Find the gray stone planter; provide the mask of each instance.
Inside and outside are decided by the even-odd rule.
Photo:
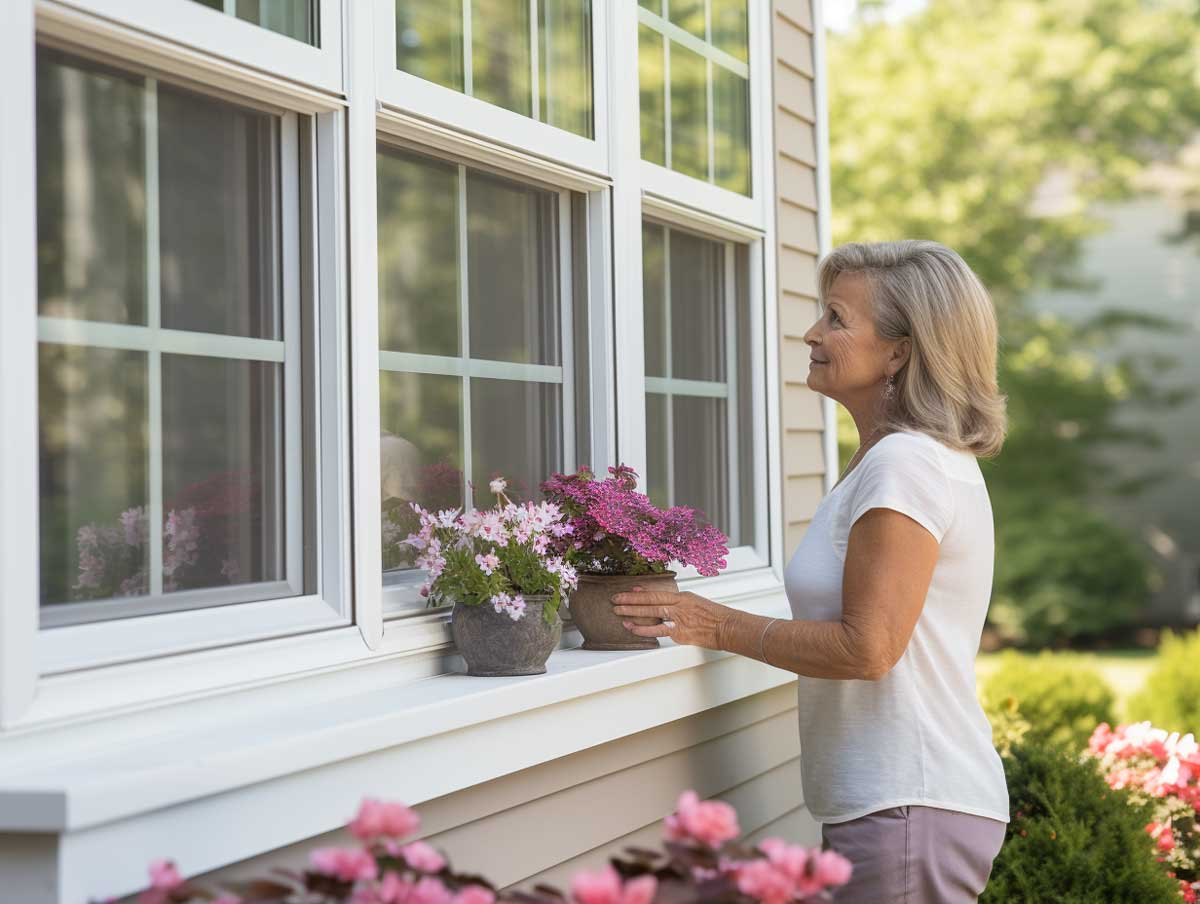
[[[633,576],[580,573],[578,588],[569,596],[568,607],[573,621],[579,628],[584,639],[581,649],[603,651],[652,649],[659,646],[658,638],[641,638],[625,628],[622,621],[630,621],[638,625],[659,625],[663,620],[656,618],[634,618],[616,615],[612,610],[613,604],[611,599],[614,594],[640,586],[647,591],[678,591],[674,571],[661,574]]]
[[[549,595],[525,596],[526,608],[524,616],[516,621],[487,603],[472,605],[456,602],[451,613],[452,636],[459,652],[466,659],[468,675],[482,677],[526,676],[546,673],[545,663],[561,639],[562,625],[560,613],[556,612],[552,623],[546,623],[542,607],[549,599]]]

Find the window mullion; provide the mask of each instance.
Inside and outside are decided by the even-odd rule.
[[[464,505],[468,511],[473,508],[471,485],[473,480],[472,461],[470,347],[469,276],[467,204],[467,168],[461,164],[457,167],[458,177],[457,195],[458,223],[457,237],[458,251],[460,327],[461,356],[464,364],[462,381],[461,418]],[[470,0],[464,0],[464,5],[469,5]]]
[[[668,501],[668,506],[674,506],[676,497],[675,479],[674,395],[671,389],[671,382],[673,375],[672,308],[671,275],[671,232],[666,226],[662,227],[664,254],[663,296],[665,349],[664,356],[664,369],[666,378],[665,411],[666,466],[667,470],[666,481]]]
[[[558,257],[560,316],[560,331],[562,375],[561,391],[562,399],[562,467],[564,471],[574,471],[578,463],[576,445],[574,325],[572,223],[571,216],[571,198],[569,192],[560,192],[558,199]]]
[[[664,99],[663,103],[664,129],[664,166],[668,169],[672,168],[673,155],[672,146],[672,131],[671,78],[671,57],[670,48],[671,42],[668,36],[664,33],[661,38],[663,45],[663,83]]]
[[[285,353],[283,368],[284,397],[282,410],[285,463],[284,470],[285,505],[282,513],[286,560],[284,572],[294,594],[304,593],[304,501],[303,424],[301,410],[303,372],[299,273],[300,219],[298,188],[300,184],[298,117],[294,113],[283,116],[281,126],[279,152],[275,184],[282,186],[280,202],[281,218],[279,234],[282,238],[282,271],[283,333]],[[317,455],[318,446],[310,451]],[[318,467],[310,473],[320,473]]]
[[[739,389],[738,385],[739,341],[737,330],[737,300],[735,284],[735,248],[731,243],[724,243],[722,291],[724,296],[726,377],[728,389],[726,401],[727,431],[727,468],[729,513],[727,522],[730,536],[736,541],[730,545],[745,545],[746,538],[740,537],[740,491],[741,487],[739,449]]]
[[[715,135],[714,112],[714,63],[711,56],[705,56],[706,80],[706,138],[707,160],[707,180],[711,183],[715,183]],[[713,46],[711,7],[711,0],[705,0],[705,35],[706,47],[711,50]]]
[[[146,245],[147,261],[146,276],[147,322],[150,344],[147,354],[147,394],[148,400],[147,425],[149,502],[148,513],[149,593],[152,598],[163,594],[163,531],[164,519],[162,450],[163,446],[162,423],[162,355],[159,342],[161,323],[161,269],[159,223],[160,216],[158,134],[157,79],[146,78],[144,92],[144,142],[146,186]]]
[[[540,69],[538,31],[538,10],[539,0],[528,0],[531,79],[531,118],[537,121],[542,121],[540,99]]]
[[[464,93],[468,96],[473,96],[473,59],[472,0],[462,0],[463,78]]]

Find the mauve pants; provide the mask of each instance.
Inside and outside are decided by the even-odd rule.
[[[826,845],[849,859],[854,867],[851,880],[834,894],[834,904],[973,904],[986,886],[992,864],[1003,843],[1006,825],[998,820],[947,810],[918,806],[905,806],[876,812],[847,822],[823,825],[822,834]]]

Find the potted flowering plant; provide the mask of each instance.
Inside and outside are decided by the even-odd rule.
[[[561,639],[562,623],[559,610],[564,594],[576,586],[575,568],[550,548],[557,534],[565,529],[558,506],[552,502],[515,504],[505,494],[506,481],[497,477],[489,484],[499,501],[493,509],[464,512],[455,508],[432,513],[413,503],[420,527],[404,541],[419,551],[417,566],[428,570],[430,579],[420,590],[432,606],[452,602],[452,632],[456,645],[468,664],[468,675],[486,677],[543,674],[547,658]]]
[[[544,883],[529,891],[499,890],[484,877],[454,871],[444,855],[424,841],[404,841],[420,829],[419,816],[403,804],[366,800],[347,828],[359,843],[356,847],[318,849],[310,855],[310,868],[301,873],[277,869],[273,878],[242,881],[217,890],[188,882],[170,860],[156,860],[150,867],[151,886],[138,896],[138,904],[253,904],[532,904],[756,904],[804,904],[830,900],[830,891],[849,882],[852,864],[836,852],[805,848],[777,838],[766,839],[753,847],[735,842],[740,832],[735,809],[721,801],[701,801],[693,790],[681,794],[676,811],[665,819],[664,851],[631,847],[600,870],[578,872],[571,880],[569,895]]]
[[[576,567],[580,584],[568,602],[572,617],[584,636],[583,650],[632,650],[658,647],[658,639],[638,637],[623,626],[624,619],[613,614],[611,596],[640,584],[645,590],[677,591],[672,562],[693,566],[703,575],[716,575],[726,564],[727,538],[691,508],[678,506],[663,511],[636,489],[638,476],[634,469],[621,465],[609,468],[610,476],[599,481],[585,465],[572,475],[556,474],[542,484],[543,493],[564,513],[566,529],[555,534],[551,549]],[[632,618],[633,624],[656,624],[656,619]]]

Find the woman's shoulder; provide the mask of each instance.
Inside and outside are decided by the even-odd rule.
[[[951,478],[972,483],[983,483],[983,478],[976,456],[970,452],[952,448],[929,434],[916,430],[899,430],[885,436],[876,443],[876,449],[881,449],[878,458],[884,466],[903,467],[907,464],[917,467],[933,468]]]

